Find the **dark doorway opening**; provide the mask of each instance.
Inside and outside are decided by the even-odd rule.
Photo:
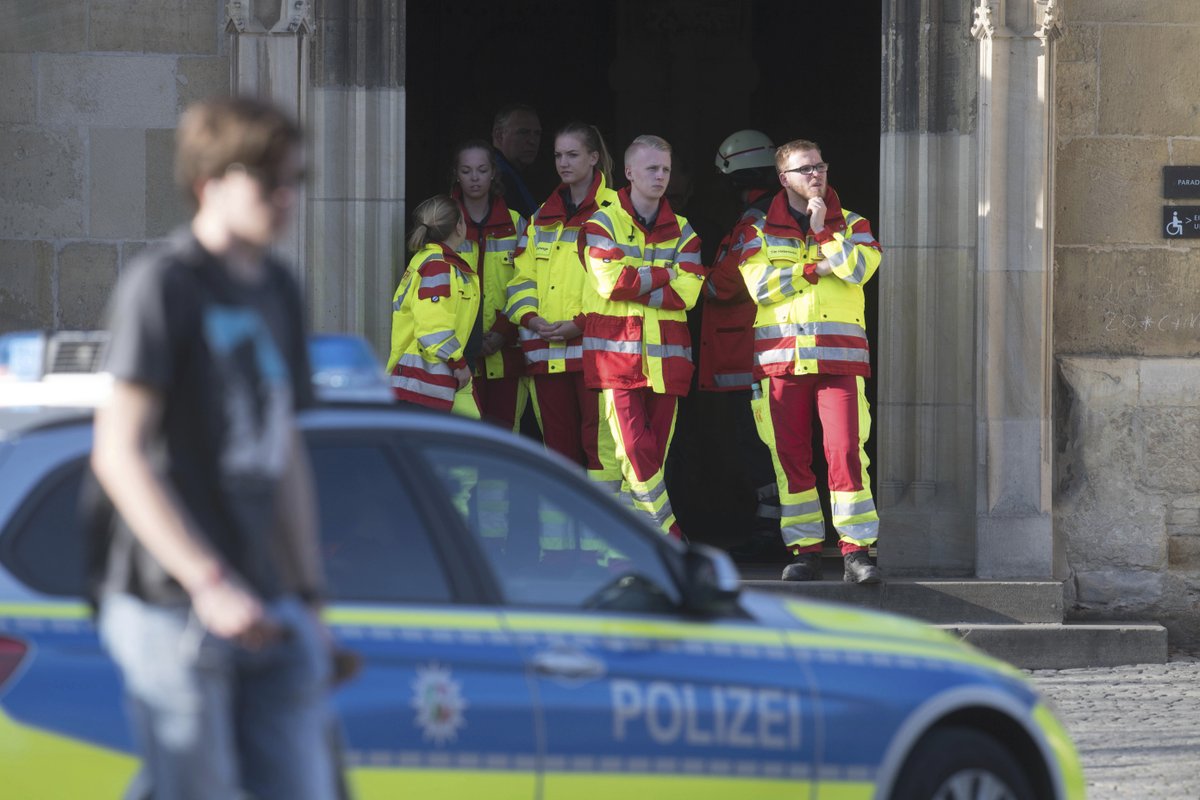
[[[603,4],[526,0],[498,3],[446,0],[407,3],[406,40],[407,71],[406,192],[409,206],[450,187],[450,153],[457,142],[478,136],[490,140],[492,116],[499,107],[519,101],[539,110],[544,136],[529,184],[543,197],[557,184],[552,162],[553,132],[572,119],[597,124],[614,152],[616,185],[621,186],[623,148],[639,133],[654,133],[668,138],[676,152],[675,172],[688,171],[693,188],[685,208],[676,210],[688,217],[710,251],[739,215],[737,200],[712,165],[717,146],[728,134],[743,128],[758,128],[779,144],[799,137],[817,141],[831,166],[830,181],[847,207],[878,223],[881,78],[881,0],[820,4],[782,0],[626,0]],[[690,538],[723,546],[733,545],[748,531],[756,503],[750,482],[743,476],[720,396],[695,392],[683,403],[673,445],[669,487],[677,515]],[[868,322],[877,320],[877,280],[868,285]],[[867,381],[867,394],[874,407],[874,380]],[[866,448],[874,462],[874,436]],[[877,350],[878,330],[869,331]]]

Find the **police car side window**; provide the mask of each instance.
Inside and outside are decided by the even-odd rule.
[[[30,496],[0,539],[0,561],[24,584],[41,592],[53,595],[84,596],[86,592],[86,551],[79,502],[86,463],[80,460],[65,466],[48,476]]]
[[[433,549],[430,534],[417,511],[409,491],[384,447],[371,443],[316,441],[309,446],[317,485],[321,549],[330,599],[337,601],[368,602],[449,602],[452,595],[444,570]]]
[[[610,507],[564,477],[533,462],[516,460],[509,455],[440,443],[426,447],[425,453],[437,479],[480,546],[495,575],[507,604],[573,608],[591,607],[634,612],[664,612],[679,606],[678,590],[653,544],[620,509]]]

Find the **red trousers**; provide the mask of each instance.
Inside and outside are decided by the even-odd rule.
[[[474,384],[477,398],[479,402],[482,418],[515,432],[519,430],[520,417],[523,413],[527,399],[527,389],[523,382],[525,377],[517,375],[490,379],[476,377]]]
[[[602,470],[597,448],[599,432],[599,407],[598,392],[585,388],[582,371],[534,375],[532,391],[536,412],[546,447],[583,466],[590,471]]]
[[[647,514],[655,526],[678,539],[682,537],[667,494],[664,472],[665,459],[673,433],[679,399],[672,395],[658,394],[648,388],[636,389],[603,389],[603,411],[609,423],[616,446],[616,454],[624,482],[628,487],[634,507]]]

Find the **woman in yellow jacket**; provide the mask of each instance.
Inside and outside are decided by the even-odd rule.
[[[599,442],[599,436],[608,430],[600,424],[597,394],[584,386],[582,369],[585,292],[591,292],[578,248],[579,230],[594,212],[613,203],[615,195],[606,185],[612,159],[596,126],[573,121],[557,132],[554,145],[555,164],[562,183],[538,209],[518,249],[515,278],[508,285],[507,317],[520,325],[519,334],[526,360],[526,373],[531,375],[534,405],[547,447],[588,468],[589,476],[616,491],[620,488],[619,466],[601,451],[613,447]]]
[[[478,344],[471,341],[480,302],[479,284],[475,271],[456,251],[465,239],[466,227],[459,205],[450,197],[438,195],[419,204],[413,214],[414,228],[408,240],[409,249],[415,252],[393,298],[392,346],[388,366],[396,399],[479,419],[480,411],[474,394],[470,364],[478,353]]]
[[[518,430],[528,397],[527,380],[524,376],[524,359],[515,324],[505,314],[507,286],[515,274],[514,257],[519,238],[525,232],[526,220],[505,204],[493,149],[484,140],[470,140],[459,146],[454,155],[452,196],[458,201],[466,222],[466,238],[457,251],[475,269],[481,289],[481,300],[473,338],[479,336],[481,357],[472,362],[475,390],[483,418],[493,421],[514,432]]]

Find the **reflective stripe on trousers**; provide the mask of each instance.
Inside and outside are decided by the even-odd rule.
[[[635,508],[646,514],[654,525],[665,533],[680,535],[667,492],[664,475],[664,464],[676,421],[678,402],[676,396],[660,394],[644,389],[604,389],[601,393],[601,414],[609,422],[622,474]]]
[[[878,518],[871,493],[867,469],[869,462],[864,446],[870,432],[870,414],[863,390],[863,377],[820,374],[816,375],[772,377],[762,381],[762,396],[752,402],[760,434],[771,450],[781,504],[781,535],[786,546],[807,546],[824,542],[824,522],[811,466],[813,411],[819,415],[824,433],[824,448],[829,470],[829,484],[833,514],[832,521],[840,539],[862,545],[872,544],[878,537]]]

